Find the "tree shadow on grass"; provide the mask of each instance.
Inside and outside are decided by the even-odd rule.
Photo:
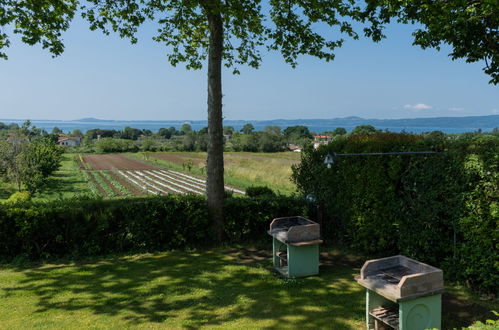
[[[48,180],[43,188],[41,196],[51,196],[56,195],[62,198],[65,194],[69,194],[74,195],[88,193],[89,191],[84,180],[67,171],[63,172],[58,172],[53,174]]]
[[[19,294],[34,294],[37,298],[36,313],[50,314],[54,310],[70,311],[85,310],[111,317],[117,317],[130,326],[155,324],[168,326],[172,322],[186,328],[210,327],[228,324],[236,324],[243,327],[276,328],[288,327],[309,328],[357,329],[363,322],[364,306],[363,302],[364,292],[352,282],[353,270],[345,268],[324,271],[321,276],[292,280],[282,279],[268,269],[269,261],[245,264],[225,250],[218,250],[199,253],[178,252],[108,259],[95,263],[85,263],[70,267],[56,265],[24,270],[24,279],[3,291],[2,299]]]
[[[192,329],[203,327],[225,326],[242,328],[358,329],[364,326],[365,291],[352,279],[359,271],[360,258],[352,257],[346,258],[337,253],[322,253],[323,263],[320,276],[298,279],[283,279],[270,270],[270,251],[256,248],[226,248],[200,252],[178,251],[174,252],[102,259],[96,262],[89,261],[73,265],[51,265],[18,270],[23,272],[23,278],[10,287],[0,289],[0,298],[6,302],[10,297],[22,295],[37,296],[35,313],[50,317],[50,313],[55,311],[80,312],[101,315],[104,323],[108,319],[118,320],[126,326],[182,327]],[[484,308],[451,294],[444,295],[444,329],[469,325],[470,318],[455,319],[456,313],[471,311],[470,304],[474,306],[473,312],[488,313]],[[467,308],[455,309],[456,301]],[[476,319],[478,315],[470,315]]]
[[[6,184],[0,181],[0,199],[8,199],[16,190],[13,186]]]

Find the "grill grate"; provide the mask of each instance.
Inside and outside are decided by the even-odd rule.
[[[378,307],[373,309],[368,313],[372,316],[378,321],[380,321],[394,329],[399,329],[399,311],[397,306],[393,306],[395,307],[388,308],[382,307]],[[376,327],[379,328],[381,327]]]

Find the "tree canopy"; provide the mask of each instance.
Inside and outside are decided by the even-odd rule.
[[[449,55],[453,60],[462,58],[469,62],[485,61],[484,72],[491,77],[490,83],[495,84],[499,83],[499,0],[456,0],[438,1],[416,0],[407,1],[391,0],[368,0],[367,2],[372,10],[380,12],[379,16],[386,24],[393,18],[402,23],[419,23],[417,30],[413,33],[414,39],[413,44],[426,48],[435,48],[439,51],[443,44],[449,44],[452,49]]]
[[[359,2],[350,1],[316,0],[306,2],[295,0],[270,0],[262,4],[261,0],[234,0],[223,2],[216,0],[194,1],[134,0],[28,0],[24,1],[0,0],[0,57],[7,59],[5,48],[9,47],[12,33],[20,35],[23,42],[30,45],[40,44],[55,56],[60,55],[64,49],[62,33],[67,30],[78,9],[90,23],[93,30],[100,29],[106,33],[113,31],[136,42],[136,33],[140,25],[147,20],[153,20],[160,26],[154,40],[172,48],[167,57],[173,65],[186,61],[188,68],[200,68],[207,58],[209,43],[209,29],[206,15],[208,7],[222,17],[224,30],[223,59],[226,66],[231,67],[238,73],[237,65],[245,64],[257,68],[261,61],[261,50],[276,50],[281,52],[286,62],[296,66],[298,55],[308,54],[331,61],[334,57],[333,50],[343,44],[343,38],[327,38],[315,30],[317,24],[326,24],[353,38],[358,38],[358,32],[353,29],[353,21],[369,22],[363,33],[375,40],[381,40],[383,25],[395,20],[404,23],[419,23],[414,35],[414,44],[423,47],[440,49],[442,44],[449,44],[452,48],[450,55],[453,59],[463,58],[468,62],[485,61],[484,71],[491,77],[490,83],[499,83],[499,2],[495,0],[460,0],[438,1],[414,0],[407,1],[389,0],[367,0]]]
[[[29,45],[41,44],[43,48],[48,48],[51,53],[55,56],[62,54],[64,47],[61,37],[62,33],[68,29],[70,22],[73,18],[79,3],[77,0],[27,0],[23,1],[7,0],[0,0],[0,58],[7,59],[7,54],[1,50],[10,46],[10,37],[7,31],[11,30],[13,34],[20,34],[23,42]]]

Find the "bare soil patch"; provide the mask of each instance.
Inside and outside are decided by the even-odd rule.
[[[84,155],[84,161],[90,165],[94,170],[145,170],[158,169],[155,167],[127,157],[119,154],[96,154],[92,155]]]

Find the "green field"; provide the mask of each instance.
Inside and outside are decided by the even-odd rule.
[[[98,258],[76,263],[61,262],[27,266],[4,265],[0,270],[0,327],[11,329],[29,328],[100,329],[146,328],[151,329],[209,328],[244,329],[282,328],[303,329],[361,329],[364,324],[365,292],[353,279],[362,263],[360,258],[330,250],[322,255],[323,263],[320,276],[292,280],[279,277],[270,268],[270,246],[265,246],[262,250],[246,247],[222,248],[205,251],[178,251],[117,257]],[[476,299],[460,288],[448,287],[448,292],[444,298],[444,329],[468,325],[476,319],[483,319],[489,310],[497,308],[497,304],[482,302]]]

